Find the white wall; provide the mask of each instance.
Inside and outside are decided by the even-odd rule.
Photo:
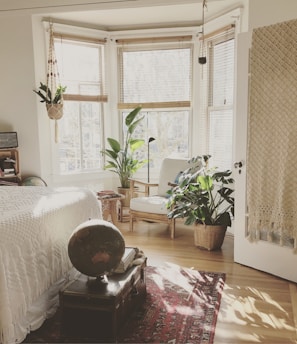
[[[21,168],[31,174],[40,174],[39,141],[38,126],[36,106],[36,98],[32,90],[35,85],[34,76],[35,72],[33,50],[33,42],[31,16],[27,15],[21,16],[2,16],[0,19],[0,114],[0,131],[17,131],[20,148],[20,160]]]
[[[297,0],[249,0],[249,30],[253,30],[255,28],[273,24],[297,18]]]

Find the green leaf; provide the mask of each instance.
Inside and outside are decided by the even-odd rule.
[[[141,111],[141,107],[139,107],[141,106],[137,107],[128,114],[125,120],[125,122],[126,126],[130,126],[132,122],[133,122],[138,113]]]
[[[114,152],[114,151],[107,149],[103,152],[103,153],[111,158],[116,160],[118,156],[118,153]]]
[[[107,138],[107,140],[109,144],[113,151],[117,153],[120,152],[121,148],[120,143],[116,140],[112,138]]]
[[[131,139],[130,142],[130,146],[131,152],[133,152],[138,149],[142,147],[144,145],[145,141],[142,139]]]
[[[211,190],[211,189],[213,185],[213,180],[211,176],[207,175],[200,175],[197,177],[197,181],[198,180],[200,184],[202,189],[205,190]]]

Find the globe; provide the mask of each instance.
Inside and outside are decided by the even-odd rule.
[[[104,220],[90,220],[81,224],[75,229],[70,238],[68,245],[68,255],[74,267],[80,272],[88,276],[96,277],[98,282],[99,281],[106,283],[107,279],[106,275],[118,266],[125,251],[125,242],[121,233],[117,227],[111,223]]]
[[[21,185],[24,186],[47,186],[46,182],[42,179],[39,177],[34,176],[30,177],[26,177],[26,178],[22,180]]]

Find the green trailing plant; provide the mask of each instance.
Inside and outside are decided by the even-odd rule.
[[[60,104],[62,101],[62,96],[64,92],[65,94],[66,88],[68,86],[63,86],[59,85],[57,88],[55,93],[53,94],[49,87],[41,82],[38,90],[32,90],[41,98],[40,102],[48,104]]]
[[[222,171],[218,171],[217,168],[208,169],[208,161],[210,156],[206,155],[201,157],[197,157],[190,160],[192,163],[196,161],[197,164],[183,172],[179,179],[179,183],[168,192],[170,196],[167,205],[170,210],[168,214],[168,218],[185,218],[185,225],[195,224],[216,225],[231,226],[231,221],[234,215],[234,199],[232,195],[234,191],[232,187],[234,181],[231,176],[232,172],[230,170]]]
[[[141,107],[137,107],[127,115],[125,119],[126,133],[124,141],[123,146],[121,146],[120,142],[113,138],[107,138],[107,141],[111,149],[105,149],[101,152],[106,155],[108,159],[105,168],[117,174],[120,180],[120,184],[122,188],[129,188],[130,184],[129,180],[137,170],[147,163],[147,160],[140,160],[135,157],[135,152],[144,145],[145,141],[142,139],[134,138],[133,135],[136,129],[141,122],[143,120],[144,116],[137,118],[138,113],[141,111]]]

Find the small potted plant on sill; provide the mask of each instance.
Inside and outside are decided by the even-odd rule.
[[[170,210],[168,214],[168,218],[185,218],[185,224],[190,225],[194,224],[194,240],[197,247],[213,250],[221,248],[223,243],[227,227],[231,226],[231,222],[234,215],[234,199],[232,195],[234,191],[231,186],[235,182],[231,176],[232,172],[230,170],[222,171],[218,171],[217,168],[208,168],[209,155],[194,158],[190,161],[196,161],[198,166],[190,168],[183,172],[179,179],[179,183],[169,191],[169,199],[167,205]]]
[[[125,138],[122,147],[119,141],[113,138],[106,138],[110,148],[103,149],[102,153],[106,155],[108,159],[105,168],[117,174],[120,181],[119,193],[124,194],[126,198],[123,201],[124,205],[130,206],[130,197],[129,193],[130,189],[130,179],[134,174],[138,170],[147,163],[147,160],[140,160],[135,157],[135,152],[144,145],[145,141],[144,139],[135,138],[133,135],[136,129],[143,119],[144,116],[137,118],[138,113],[142,110],[140,106],[130,112],[125,118],[126,132]]]
[[[63,115],[63,94],[66,90],[66,86],[63,86],[59,85],[56,89],[55,93],[53,94],[51,90],[47,85],[40,82],[40,85],[38,90],[32,90],[41,98],[40,102],[45,103],[47,108],[48,116],[52,119],[56,119],[54,120],[60,119]]]

